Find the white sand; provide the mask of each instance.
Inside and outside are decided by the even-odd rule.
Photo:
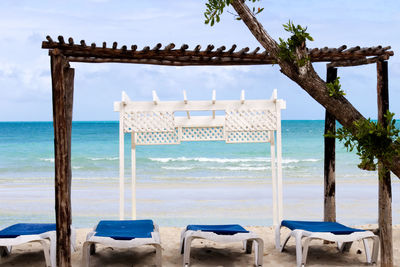
[[[249,255],[244,253],[241,243],[219,244],[203,240],[194,240],[191,258],[191,266],[253,266],[254,262],[254,254]],[[343,254],[339,253],[333,244],[328,245],[324,245],[319,241],[314,241],[309,251],[309,255],[307,261],[307,266],[365,266],[366,264],[364,251],[362,242],[355,242],[349,252]],[[154,248],[150,247],[137,248],[133,250],[119,249],[115,249],[103,247],[99,247],[96,254],[91,257],[91,266],[153,266],[155,259],[155,255]],[[296,262],[295,253],[295,246],[293,240],[289,241],[286,250],[282,253],[275,250],[273,239],[274,235],[271,227],[247,227],[248,229],[257,233],[263,238],[265,243],[264,252],[264,266],[295,266]],[[44,267],[44,257],[39,244],[33,243],[23,245],[14,247],[11,256],[3,257],[0,266],[36,267]],[[181,228],[171,227],[161,227],[160,229],[163,252],[162,258],[163,266],[182,266],[182,256],[180,252],[179,241]],[[72,266],[80,266],[82,244],[89,229],[79,229],[77,232],[77,251],[73,252],[72,257]],[[393,228],[395,266],[400,266],[400,224]],[[368,229],[372,226],[366,226]]]

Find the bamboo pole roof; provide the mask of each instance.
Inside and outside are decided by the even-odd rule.
[[[177,48],[173,42],[163,47],[161,43],[156,44],[154,47],[146,46],[139,51],[137,45],[131,45],[129,49],[126,45],[118,46],[118,42],[113,42],[112,47],[107,47],[106,41],[102,43],[102,46],[98,46],[94,43],[88,44],[83,40],[76,44],[71,36],[66,43],[63,36],[58,36],[58,41],[54,41],[50,36],[46,36],[47,40],[42,42],[42,49],[50,49],[49,53],[57,52],[63,54],[71,62],[80,62],[103,63],[111,62],[118,63],[151,64],[158,65],[181,66],[232,65],[261,65],[276,64],[275,60],[271,57],[267,51],[260,51],[259,46],[252,51],[247,47],[236,50],[237,44],[228,49],[224,46],[216,48],[212,45],[207,45],[204,49],[199,45],[190,50],[186,43]],[[374,63],[379,60],[388,60],[394,53],[389,46],[384,47],[380,46],[359,48],[359,46],[348,48],[345,44],[337,48],[327,48],[329,47],[308,49],[308,52],[311,62],[327,62],[329,66],[335,67],[352,66]]]

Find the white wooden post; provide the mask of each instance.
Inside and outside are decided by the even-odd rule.
[[[157,105],[159,101],[159,99],[155,90],[152,91],[153,101],[154,105]]]
[[[212,104],[214,105],[216,101],[216,92],[214,89],[212,92]],[[215,119],[215,109],[213,109],[212,112],[212,118]]]
[[[275,148],[276,150],[275,143],[275,136],[274,131],[270,131],[269,133],[270,137],[270,142],[271,162],[272,182],[272,196],[273,202],[272,200],[273,210],[273,224],[274,228],[278,226],[278,221],[277,204],[278,206],[277,197],[277,180],[276,173]]]
[[[120,113],[119,134],[119,176],[120,174],[119,181],[120,194],[119,209],[119,216],[120,220],[124,220],[124,131],[123,127],[124,123],[124,113],[123,104],[122,102]]]
[[[184,104],[187,104],[188,102],[186,92],[187,91],[183,90]],[[188,111],[186,111],[187,115],[187,118],[190,119],[190,112]]]
[[[135,220],[136,218],[136,147],[135,134],[133,131],[131,134],[131,170],[132,174],[131,175],[132,179],[131,184],[131,194],[132,200],[131,198],[132,204],[132,219]]]
[[[277,120],[276,140],[277,146],[277,177],[278,199],[278,223],[280,224],[283,218],[283,203],[282,199],[283,197],[282,186],[283,188],[282,181],[282,151],[281,130],[281,111],[280,102],[277,102],[276,112]]]

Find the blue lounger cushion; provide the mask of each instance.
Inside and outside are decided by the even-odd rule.
[[[304,230],[311,232],[329,232],[333,234],[342,235],[350,234],[354,232],[361,232],[366,230],[351,228],[336,222],[332,222],[310,221],[299,221],[283,220],[281,224],[281,225],[286,227],[290,229],[291,230],[299,229]]]
[[[98,224],[95,230],[95,236],[108,237],[118,240],[131,240],[137,238],[150,238],[152,237],[151,233],[154,232],[154,224],[152,220],[101,220]]]
[[[248,231],[241,226],[237,224],[234,224],[230,225],[189,225],[187,226],[187,230],[199,231],[210,232],[214,232],[215,234],[226,235],[233,235],[237,233],[249,233],[249,231]]]
[[[10,226],[0,231],[0,238],[14,238],[23,235],[35,235],[44,233],[50,231],[55,231],[56,229],[56,224],[52,223],[19,223]]]

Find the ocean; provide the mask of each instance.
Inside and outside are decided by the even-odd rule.
[[[183,142],[179,145],[137,146],[137,218],[151,218],[162,226],[183,226],[189,223],[240,223],[244,225],[272,225],[272,200],[269,144],[227,144],[221,141]],[[16,222],[54,222],[54,151],[52,122],[0,122],[0,228]],[[119,197],[119,156],[118,122],[73,122],[72,135],[72,214],[74,227],[92,227],[99,219],[118,219]],[[324,121],[282,121],[284,201],[284,219],[319,220],[323,218],[323,139]],[[347,152],[341,143],[336,144],[336,180],[337,220],[343,223],[354,225],[377,223],[378,213],[378,201],[377,172],[363,171],[357,168],[359,160],[354,152]],[[130,217],[130,136],[126,135],[126,181],[125,210],[126,218]],[[392,174],[393,198],[393,223],[400,224],[400,184],[398,178]]]

